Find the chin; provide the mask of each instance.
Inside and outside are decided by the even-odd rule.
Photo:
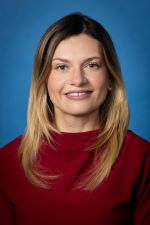
[[[76,117],[84,117],[94,114],[94,111],[88,110],[90,111],[86,110],[88,111],[84,110],[83,110],[79,109],[81,110],[76,110],[72,111],[74,110],[67,112],[65,112],[67,116],[68,115]]]

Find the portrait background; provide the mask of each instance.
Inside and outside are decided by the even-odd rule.
[[[47,0],[12,0],[2,0],[0,3],[0,77],[0,146],[4,145],[19,135],[23,133],[26,127],[26,117],[33,62],[35,52],[38,42],[48,26],[61,17],[72,12],[79,11],[88,15],[99,21],[109,32],[113,40],[119,57],[122,70],[127,90],[131,114],[130,119],[130,124],[129,128],[144,138],[150,141],[150,96],[149,92],[150,86],[150,13],[150,4],[148,0],[137,1],[135,0],[77,0],[73,1],[69,0],[57,0],[53,1]]]

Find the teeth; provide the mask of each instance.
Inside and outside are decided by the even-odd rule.
[[[69,93],[66,95],[73,96],[81,96],[87,94],[84,92],[75,92],[73,93]]]

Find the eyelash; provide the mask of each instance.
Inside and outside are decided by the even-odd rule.
[[[96,62],[92,62],[85,64],[83,67],[83,68],[88,67],[91,69],[97,69],[101,67],[101,64]],[[56,66],[56,70],[62,70],[63,71],[67,69],[68,67],[68,65],[62,64]]]
[[[56,70],[65,70],[68,66],[64,64],[60,64],[62,65],[58,65],[56,66]]]
[[[96,69],[101,67],[101,64],[96,62],[91,62],[87,64],[86,63],[85,68],[87,66],[91,68],[92,69]]]

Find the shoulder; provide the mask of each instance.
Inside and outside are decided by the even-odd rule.
[[[12,141],[10,142],[0,149],[0,186],[7,189],[8,186],[8,189],[11,185],[12,190],[14,186],[15,186],[19,179],[22,179],[23,170],[22,169],[21,159],[18,153],[18,152],[21,142],[23,136],[19,136]]]
[[[11,180],[11,176],[14,180],[14,178],[19,171],[20,171],[21,165],[20,156],[19,158],[18,150],[21,143],[22,137],[23,136],[20,136],[14,139],[14,140],[10,142],[0,149],[0,180],[1,186],[4,183],[6,183]],[[7,176],[7,180],[6,178]]]
[[[121,155],[124,160],[126,163],[127,164],[132,162],[132,167],[137,165],[139,168],[139,165],[144,164],[146,161],[149,162],[148,164],[150,165],[150,143],[144,139],[133,132],[129,130],[125,138],[124,143],[121,150]]]
[[[20,146],[23,135],[21,135],[17,137],[13,140],[8,143],[2,147],[1,147],[0,151],[3,152],[5,150],[6,151],[10,151],[19,147]]]
[[[1,165],[5,163],[7,159],[7,162],[10,162],[14,160],[18,154],[18,150],[21,143],[22,137],[24,136],[19,136],[4,146],[0,149],[0,163]]]
[[[133,132],[134,131],[129,130],[127,133],[125,140],[125,146],[129,146],[127,147],[132,148],[138,151],[150,151],[150,142],[147,141],[138,135]]]

